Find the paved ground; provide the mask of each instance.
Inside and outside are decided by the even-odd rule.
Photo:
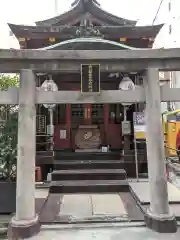
[[[59,210],[59,215],[62,216],[68,216],[72,218],[77,219],[82,218],[80,219],[99,216],[125,216],[128,214],[123,202],[118,194],[72,194],[70,195],[64,195],[61,206]]]
[[[41,231],[41,233],[37,236],[30,239],[31,240],[61,240],[59,239],[68,240],[179,240],[180,238],[180,230],[178,233],[174,234],[160,234],[153,232],[150,230],[144,227],[136,227],[126,228],[128,227],[122,228],[123,227],[119,228],[104,228],[96,229],[98,228],[83,230],[58,230],[54,231],[54,230],[49,231],[47,230]]]
[[[35,196],[37,198],[46,198],[48,195],[49,189],[47,188],[43,189],[36,189]]]
[[[141,180],[140,182],[132,181],[129,182],[130,188],[131,186],[132,190],[137,200],[138,199],[140,203],[145,212],[148,207],[149,209],[150,203],[150,199],[149,184],[147,180]],[[173,183],[168,182],[168,187],[169,203],[171,210],[175,215],[177,220],[180,221],[180,189],[178,186]]]
[[[150,197],[149,182],[147,181],[142,182],[142,181],[140,182],[130,182],[129,184],[132,189],[136,195],[137,195],[139,199],[142,204],[145,204],[150,202]],[[171,183],[168,182],[168,187],[169,203],[180,203],[180,190],[175,186]]]
[[[144,219],[143,214],[132,197],[130,193],[123,192],[118,194],[69,194],[65,195],[57,194],[50,194],[47,199],[40,212],[40,219],[41,223],[47,224],[54,223],[68,223],[89,221],[87,222],[97,221],[143,221]]]
[[[117,240],[121,239],[130,240],[180,240],[180,230],[175,234],[159,234],[152,231],[144,227],[113,227],[114,226],[112,223],[112,227],[98,228],[93,228],[85,229],[81,228],[72,230],[72,228],[64,230],[60,226],[56,225],[56,230],[42,230],[38,236],[31,238],[31,240],[57,240],[61,239],[66,240],[95,240],[93,239],[102,240]],[[120,197],[116,194],[110,194],[105,195],[67,195],[64,196],[59,211],[60,209],[59,215],[69,215],[79,217],[84,215],[95,214],[100,215],[104,213],[108,215],[112,214],[115,215],[127,214],[128,208],[129,202],[127,205],[123,198],[128,199],[125,195]],[[42,198],[47,196],[47,190],[42,190],[37,193],[36,197]],[[179,200],[179,194],[173,194],[173,200]],[[174,188],[169,187],[172,192]],[[134,215],[137,216],[136,212]],[[108,204],[111,202],[113,204]]]
[[[66,195],[62,196],[58,195],[48,195],[48,189],[38,189],[36,192],[36,199],[40,199],[40,206],[42,199],[50,199],[45,208],[44,211],[46,214],[45,218],[49,219],[48,218],[54,210],[54,204],[57,203],[56,209],[56,213],[59,218],[58,221],[64,217],[68,219],[74,220],[88,218],[95,216],[127,216],[131,219],[136,220],[137,216],[141,218],[142,214],[139,216],[139,208],[135,206],[132,198],[129,193],[115,194],[82,194]],[[32,238],[29,240],[57,240],[61,239],[66,240],[95,240],[93,239],[102,240],[117,240],[121,239],[130,240],[172,240],[180,240],[180,228],[177,234],[159,234],[152,231],[144,227],[142,227],[143,223],[141,219],[141,226],[135,227],[131,225],[131,227],[126,227],[130,224],[127,222],[120,222],[121,227],[115,223],[110,223],[104,227],[105,223],[99,227],[95,224],[88,224],[88,228],[83,225],[79,228],[73,226],[75,225],[68,225],[69,228],[63,229],[65,225],[55,225],[47,226],[46,229],[43,228],[38,236]],[[52,214],[51,218],[52,222],[55,221],[55,215]],[[138,224],[135,221],[134,224]],[[3,218],[1,219],[3,223]]]

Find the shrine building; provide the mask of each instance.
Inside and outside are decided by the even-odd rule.
[[[126,49],[130,51],[136,49],[143,49],[152,48],[155,38],[163,25],[149,26],[136,26],[137,22],[112,15],[111,13],[104,11],[96,0],[75,0],[69,11],[50,19],[36,22],[36,26],[31,26],[8,24],[11,30],[18,40],[21,49],[69,50],[117,50]],[[122,104],[91,104],[87,103],[83,104],[73,103],[75,104],[65,104],[53,106],[53,123],[54,127],[53,142],[53,151],[79,156],[79,153],[88,154],[93,151],[94,158],[99,158],[102,145],[108,148],[106,159],[112,159],[117,160],[124,156],[125,169],[128,176],[134,177],[136,172],[135,159],[134,130],[133,118],[134,112],[143,112],[145,104],[139,103],[126,106]],[[128,72],[126,73],[116,72],[109,68],[106,72],[101,72],[101,66],[91,60],[88,65],[84,65],[81,61],[81,72],[74,71],[72,65],[72,71],[63,73],[55,72],[51,75],[45,72],[37,74],[37,87],[41,87],[45,80],[52,79],[56,84],[59,91],[81,91],[88,94],[92,92],[99,92],[102,90],[118,90],[121,86],[122,81],[131,80],[135,86],[143,84],[142,72]],[[42,167],[43,173],[43,178],[45,178],[49,168],[53,167],[52,152],[49,142],[49,135],[50,117],[48,109],[43,105],[37,105],[37,141],[36,145],[37,153],[36,165]],[[140,139],[137,144],[138,152],[139,173],[147,172],[146,147],[145,141]],[[123,123],[125,120],[130,123],[130,127],[131,131],[127,134],[123,133],[124,129]],[[125,107],[127,111],[124,111]]]

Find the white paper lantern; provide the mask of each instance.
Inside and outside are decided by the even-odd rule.
[[[51,79],[47,80],[45,80],[41,86],[41,90],[42,89],[45,91],[49,91],[54,92],[58,91],[58,87],[56,83]],[[55,104],[44,104],[42,105],[46,108],[53,108],[57,105]]]
[[[124,76],[119,85],[119,90],[127,91],[136,89],[135,88],[135,84],[134,83],[128,76]],[[132,104],[131,103],[120,103],[124,106],[128,106]]]

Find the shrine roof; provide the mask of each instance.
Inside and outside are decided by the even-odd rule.
[[[102,26],[105,22],[105,24],[114,25],[123,25],[121,26],[128,25],[132,25],[132,26],[136,25],[137,21],[125,19],[125,18],[118,17],[106,11],[105,11],[101,8],[99,3],[95,0],[75,0],[73,4],[71,5],[72,7],[70,10],[58,16],[45,20],[41,21],[37,21],[36,24],[38,26],[45,26],[60,25],[64,25],[68,24],[74,20],[82,17],[86,14],[92,15],[90,16],[98,21],[101,22]]]
[[[52,37],[61,39],[71,39],[77,37],[77,32],[83,27],[79,26],[65,26],[67,25],[61,26],[63,25],[55,26],[30,26],[20,25],[10,24],[11,23],[8,24],[11,30],[17,38],[24,38],[39,39],[48,38]],[[161,25],[145,26],[133,26],[129,25],[123,26],[113,26],[108,25],[110,26],[103,25],[105,26],[94,26],[93,28],[96,32],[97,30],[106,38],[110,37],[113,38],[146,38],[155,38],[156,36],[159,32],[163,25],[164,24],[159,24]]]

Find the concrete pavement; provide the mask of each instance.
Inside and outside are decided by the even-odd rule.
[[[69,195],[64,195],[59,211],[59,216],[66,217],[64,216],[69,217],[72,219],[83,219],[101,216],[127,216],[127,211],[124,206],[123,202],[118,194],[71,194]]]
[[[115,228],[111,227],[113,228],[100,228],[84,229],[58,230],[47,230],[41,231],[41,233],[37,236],[30,239],[31,240],[61,240],[59,239],[68,240],[117,240],[121,239],[122,240],[171,240],[179,240],[180,238],[180,230],[175,234],[159,234],[152,231],[144,227],[127,227]]]

